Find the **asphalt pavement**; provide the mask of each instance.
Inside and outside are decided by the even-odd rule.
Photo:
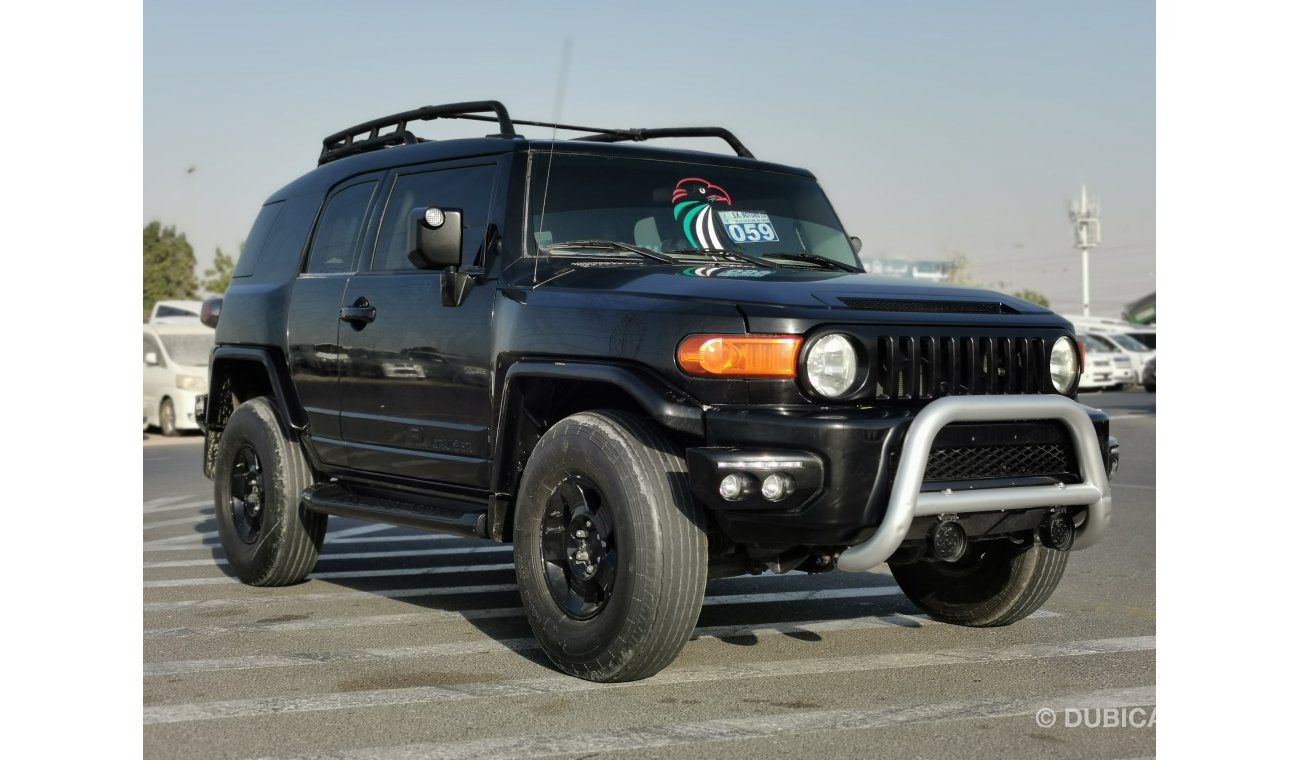
[[[227,575],[214,523],[210,484],[201,473],[201,438],[166,439],[150,433],[144,441],[143,567],[144,753],[145,758],[457,758],[592,757],[716,758],[865,757],[1131,758],[1155,755],[1156,567],[1155,394],[1139,391],[1084,394],[1080,401],[1110,412],[1121,447],[1121,464],[1113,480],[1114,519],[1101,544],[1075,554],[1057,591],[1036,615],[1005,628],[970,629],[931,622],[900,594],[886,566],[866,574],[768,575],[712,581],[694,638],[674,664],[652,679],[619,685],[592,684],[557,673],[536,647],[520,609],[508,546],[331,517],[323,556],[310,580],[291,588],[247,588]]]

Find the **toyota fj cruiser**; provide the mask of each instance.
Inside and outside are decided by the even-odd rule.
[[[1096,543],[1110,519],[1109,477],[1118,451],[1104,414],[1074,401],[1081,360],[1071,323],[1031,303],[989,291],[868,276],[829,202],[809,171],[758,161],[733,134],[721,128],[601,129],[513,120],[498,101],[426,107],[370,121],[325,138],[319,166],[271,196],[256,219],[224,299],[205,304],[204,320],[217,328],[209,394],[198,402],[222,545],[234,574],[250,585],[299,583],[314,569],[330,514],[511,542],[524,611],[539,642],[559,670],[596,681],[650,677],[672,661],[691,635],[710,576],[765,572],[865,571],[887,562],[906,597],[934,619],[969,626],[1005,625],[1036,611],[1058,584],[1070,552]],[[483,138],[430,141],[411,134],[409,123],[454,118],[493,122],[499,132]],[[736,156],[628,145],[661,137],[721,137]],[[586,133],[571,140],[527,140],[514,130],[521,124]]]

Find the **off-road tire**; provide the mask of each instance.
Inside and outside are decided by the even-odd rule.
[[[544,434],[529,458],[520,486],[513,533],[515,562],[522,603],[534,634],[558,670],[584,679],[602,682],[629,681],[652,676],[674,660],[690,637],[701,610],[707,576],[707,543],[704,512],[690,494],[685,463],[678,447],[649,422],[623,411],[582,412],[560,421]],[[556,551],[568,558],[575,533],[570,527],[595,502],[591,552],[604,558],[589,582],[573,571],[574,565],[556,561]],[[586,602],[572,589],[590,582],[593,596]],[[593,587],[606,579],[612,584],[606,593]],[[562,602],[566,582],[569,598]]]
[[[1045,547],[1036,537],[1019,545],[1007,540],[974,543],[969,551],[971,555],[956,563],[922,561],[890,566],[897,583],[909,600],[932,618],[943,622],[972,627],[1002,626],[1018,621],[1040,608],[1054,591],[1065,570],[1070,553]]]
[[[300,582],[311,572],[317,561],[327,528],[327,516],[307,511],[301,504],[302,491],[314,481],[299,444],[284,436],[272,403],[262,396],[238,405],[229,418],[218,446],[213,478],[217,527],[229,566],[242,582],[256,586],[283,586]],[[255,501],[256,509],[245,507]]]

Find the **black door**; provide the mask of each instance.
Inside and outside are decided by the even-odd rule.
[[[398,174],[392,182],[370,267],[350,278],[342,304],[353,318],[342,324],[338,341],[342,347],[340,370],[341,430],[351,468],[485,490],[489,484],[491,405],[488,379],[494,282],[481,278],[459,306],[442,306],[440,292],[441,270],[416,270],[409,260],[411,211],[431,207],[463,210],[462,266],[482,265],[497,164],[461,164],[454,166],[425,167]]]
[[[339,421],[340,308],[349,277],[355,272],[367,225],[368,210],[379,186],[379,177],[371,176],[347,184],[335,190],[327,200],[317,223],[303,270],[294,283],[287,326],[288,362],[296,390],[307,414],[312,444],[323,463],[347,467],[346,449],[342,445]]]

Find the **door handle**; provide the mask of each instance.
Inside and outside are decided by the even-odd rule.
[[[363,298],[358,298],[351,307],[344,307],[340,309],[340,320],[352,323],[356,328],[375,320],[377,312],[375,308],[368,303],[367,299]]]

